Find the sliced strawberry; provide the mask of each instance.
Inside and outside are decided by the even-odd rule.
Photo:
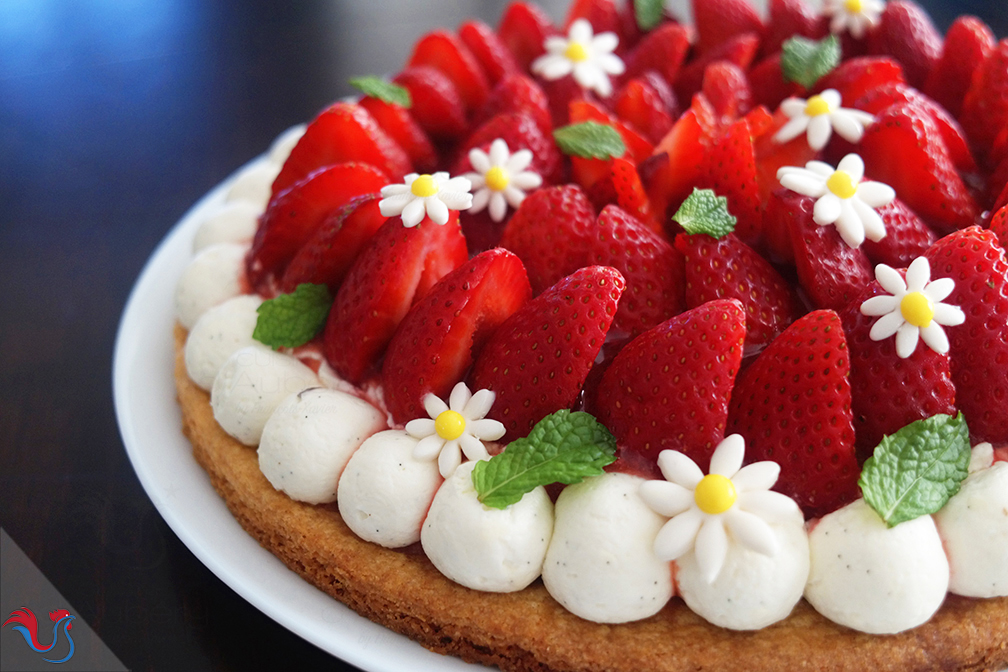
[[[764,214],[763,242],[767,252],[767,259],[775,263],[793,265],[794,261],[794,252],[790,232],[792,225],[790,221],[810,217],[814,200],[785,188],[781,187],[771,192]]]
[[[698,36],[697,51],[702,55],[712,51],[738,35],[749,33],[762,38],[764,27],[762,20],[753,6],[746,0],[692,0],[693,16]]]
[[[261,219],[247,259],[247,273],[251,285],[263,290],[271,275],[280,276],[286,266],[297,252],[326,221],[353,199],[363,195],[376,193],[389,183],[389,177],[381,170],[368,164],[351,162],[333,165],[317,170],[273,198]]]
[[[965,415],[971,434],[976,441],[989,441],[996,444],[1008,442],[1008,261],[994,233],[972,227],[947,235],[930,248],[926,254],[931,266],[931,278],[953,278],[956,287],[943,303],[960,307],[967,316],[963,325],[945,328],[950,344],[952,378],[957,391],[957,404]]]
[[[883,57],[856,57],[844,61],[832,71],[816,82],[814,89],[817,93],[827,89],[837,89],[844,101],[854,101],[872,90],[890,82],[905,82],[903,71],[899,64],[891,58]]]
[[[945,36],[941,57],[932,69],[924,85],[923,92],[940,104],[953,116],[958,117],[960,113],[963,99],[969,87],[974,72],[987,57],[995,45],[996,40],[992,31],[983,21],[973,16],[959,16],[950,26]]]
[[[894,268],[906,267],[916,258],[922,255],[939,237],[911,210],[897,198],[889,204],[876,209],[883,221],[886,231],[886,236],[877,242],[866,239],[862,246],[873,265],[883,263]]]
[[[1004,128],[1008,128],[1008,37],[999,41],[977,68],[963,101],[962,110],[959,120],[971,140],[979,158],[984,159],[1000,133]]]
[[[472,389],[490,389],[496,393],[496,399],[488,416],[503,423],[507,431],[503,440],[510,441],[527,435],[533,425],[548,414],[574,405],[596,357],[604,342],[625,284],[618,271],[605,267],[587,267],[579,270],[561,280],[518,310],[496,330],[477,357],[470,376]]]
[[[884,435],[892,434],[909,423],[941,413],[956,415],[955,392],[950,375],[948,355],[936,353],[921,342],[909,358],[903,359],[896,354],[895,337],[873,342],[870,337],[870,330],[878,318],[861,315],[860,305],[870,297],[885,293],[874,280],[863,294],[849,304],[840,315],[850,353],[852,406],[858,461],[862,462],[871,456]]]
[[[416,302],[402,321],[389,345],[382,369],[382,380],[386,404],[394,420],[401,423],[423,415],[423,397],[429,392],[446,399],[455,384],[461,380],[472,364],[475,355],[497,327],[529,300],[531,292],[522,264],[516,256],[506,250],[498,248],[480,254],[445,276],[421,299]]]
[[[353,199],[339,210],[325,219],[297,252],[287,266],[279,285],[281,293],[291,293],[300,283],[326,284],[334,296],[355,259],[374,234],[387,220],[379,211],[378,202],[381,198],[379,194],[370,194]]]
[[[695,59],[681,70],[677,79],[672,84],[678,100],[690,100],[696,92],[701,89],[704,73],[708,65],[717,61],[727,61],[736,65],[743,70],[747,70],[754,60],[759,44],[759,34],[749,32],[733,37]]]
[[[693,100],[692,106],[676,122],[672,128],[654,149],[654,158],[646,171],[642,170],[642,176],[653,208],[660,216],[677,208],[686,199],[705,172],[705,154],[713,138],[713,110],[703,96],[698,95]]]
[[[339,102],[322,111],[308,126],[303,136],[292,150],[272,186],[273,197],[319,168],[335,164],[354,161],[372,164],[396,182],[412,170],[410,159],[402,147],[389,137],[365,109],[354,103]]]
[[[625,79],[637,78],[649,71],[656,71],[671,87],[677,79],[681,67],[690,48],[690,31],[679,23],[665,23],[646,34],[627,56]]]
[[[675,247],[684,255],[686,287],[685,293],[687,306],[693,308],[717,299],[736,299],[744,306],[746,323],[745,343],[747,350],[759,349],[768,344],[802,314],[799,301],[787,282],[762,256],[731,233],[717,239],[705,234],[683,234],[676,236]]]
[[[913,102],[894,104],[885,109],[867,129],[859,147],[868,175],[893,187],[902,201],[939,232],[946,232],[972,225],[979,213],[977,206],[951,161],[939,128],[926,109]]]
[[[497,32],[501,41],[511,52],[522,71],[527,72],[532,61],[545,52],[544,43],[546,38],[559,34],[548,15],[537,6],[520,1],[510,3],[503,13]]]
[[[748,243],[755,243],[761,235],[763,224],[761,199],[757,179],[753,135],[746,118],[732,123],[724,135],[714,141],[704,157],[704,174],[700,177],[699,186],[712,188],[719,196],[727,196],[729,212],[737,218],[735,231],[737,236]]]
[[[674,317],[640,335],[621,350],[604,373],[597,392],[596,416],[617,437],[621,460],[628,459],[628,452],[641,456],[657,477],[657,455],[664,449],[677,450],[692,458],[706,473],[713,450],[724,437],[731,391],[741,362],[746,326],[745,314],[739,301],[724,299],[709,302]]]
[[[1000,196],[1004,189],[1008,187],[1008,155],[999,162],[991,173],[987,176],[986,187],[982,197],[984,203],[997,204]]]
[[[822,515],[858,497],[857,482],[859,471],[855,453],[849,374],[849,354],[839,318],[832,310],[811,312],[794,323],[762,352],[750,366],[739,374],[730,401],[726,434],[739,433],[745,438],[747,460],[774,460],[782,470],[775,489],[795,499],[807,516]]]
[[[478,20],[470,20],[462,23],[458,29],[459,37],[480,65],[490,85],[494,87],[503,77],[520,72],[518,66],[513,56],[494,31],[486,24]]]
[[[820,39],[823,35],[825,26],[813,7],[803,0],[770,0],[768,10],[769,17],[767,22],[760,49],[760,54],[766,58],[780,51],[783,43],[794,36],[800,36],[812,39]]]
[[[1002,207],[993,214],[990,220],[989,230],[995,234],[1001,247],[1008,250],[1008,205]]]
[[[565,31],[576,19],[585,19],[592,25],[594,35],[605,32],[611,32],[620,37],[620,46],[622,46],[622,20],[614,0],[573,0],[569,5],[565,22]],[[618,47],[619,51],[623,50]]]
[[[810,197],[801,197],[800,207],[792,211],[797,217],[787,220],[798,277],[802,287],[815,307],[841,310],[862,292],[874,277],[870,261],[862,248],[851,248],[841,238],[834,226],[819,226],[812,219],[814,200]]]
[[[805,134],[801,134],[789,141],[783,143],[776,141],[775,136],[781,127],[788,121],[788,117],[778,109],[765,131],[759,132],[754,130],[754,147],[757,181],[761,203],[769,203],[771,193],[781,186],[777,176],[779,169],[786,166],[802,166],[817,157],[817,152],[810,147]],[[750,128],[754,125],[750,119]],[[754,110],[766,109],[758,107]]]
[[[437,225],[427,218],[415,228],[404,227],[400,217],[390,218],[374,235],[351,267],[333,303],[323,335],[323,350],[327,361],[342,378],[358,385],[381,358],[396,329],[414,302],[426,294],[435,283],[467,260],[466,243],[459,227],[457,213],[453,213],[446,225]]]
[[[552,135],[552,123],[548,99],[542,89],[535,81],[523,74],[516,73],[507,75],[501,79],[491,92],[484,108],[473,120],[474,126],[482,125],[490,118],[499,114],[511,112],[522,112],[532,117],[546,136]]]
[[[753,102],[775,110],[783,100],[789,97],[806,97],[806,92],[803,86],[785,79],[781,67],[781,54],[777,53],[767,57],[752,67],[747,74],[750,89],[753,96]]]
[[[749,82],[744,71],[736,65],[727,61],[718,61],[710,64],[705,71],[701,90],[713,107],[716,115],[722,119],[722,124],[726,125],[744,115],[753,107],[753,93],[749,86]]]
[[[872,53],[891,56],[901,63],[908,82],[916,88],[923,87],[931,71],[939,61],[942,51],[943,39],[926,12],[912,0],[892,0],[886,4],[880,18],[880,24],[868,34],[869,49]]]
[[[434,139],[450,141],[465,134],[467,128],[465,108],[458,91],[452,81],[439,70],[428,66],[407,67],[392,80],[410,91],[412,101],[411,114],[424,131]]]
[[[486,76],[478,62],[459,37],[445,30],[436,30],[421,37],[415,44],[407,67],[427,66],[435,68],[445,74],[455,86],[466,110],[471,114],[483,107],[490,89]]]
[[[653,146],[648,140],[635,130],[631,128],[596,104],[587,100],[575,100],[570,103],[569,110],[569,119],[571,124],[593,121],[610,125],[618,131],[627,149],[627,157],[638,163],[652,154]]]
[[[539,174],[547,184],[559,181],[563,167],[562,158],[551,136],[545,135],[534,118],[522,112],[500,114],[491,118],[470,135],[463,145],[463,150],[452,174],[459,175],[472,170],[468,157],[468,150],[477,147],[487,151],[494,139],[504,139],[511,153],[524,149],[530,150],[534,156],[528,169]]]
[[[656,214],[652,211],[651,206],[637,170],[632,161],[624,158],[614,158],[611,162],[611,179],[616,197],[615,204],[632,216],[646,225],[657,233],[661,234],[662,226]]]
[[[359,101],[359,105],[368,111],[383,130],[404,149],[416,171],[425,172],[433,172],[436,167],[438,157],[434,148],[426,134],[412,117],[407,109],[378,99],[365,96]]]
[[[639,132],[652,143],[660,141],[671,128],[674,122],[676,113],[676,102],[671,89],[657,73],[651,71],[639,77],[629,80],[617,94],[614,108],[618,118]]]

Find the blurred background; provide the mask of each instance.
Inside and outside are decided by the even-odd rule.
[[[111,393],[111,359],[116,327],[131,286],[154,248],[194,201],[238,167],[263,151],[280,131],[309,118],[333,99],[350,94],[349,76],[397,72],[422,32],[476,16],[495,26],[506,1],[327,0],[215,2],[191,0],[0,0],[0,524],[130,669],[238,670],[283,667],[345,667],[272,622],[224,585],[189,553],[155,511],[132,471],[116,429]],[[958,13],[978,14],[1003,38],[1008,32],[1006,0],[919,0],[943,32]],[[567,2],[543,2],[553,19],[562,20]]]

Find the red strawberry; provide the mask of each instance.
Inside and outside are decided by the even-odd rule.
[[[652,211],[648,197],[636,168],[631,160],[623,158],[615,158],[610,160],[610,172],[608,176],[594,185],[590,194],[596,207],[600,210],[606,205],[611,203],[616,205],[660,235],[662,231],[662,225],[657,216]],[[603,192],[611,191],[611,198],[602,202],[594,200],[596,192],[601,186]]]
[[[819,39],[822,35],[824,26],[817,13],[805,0],[770,0],[768,11],[769,16],[763,37],[760,51],[761,55],[767,57],[780,51],[783,43],[793,36],[800,36],[812,39]]]
[[[331,294],[335,295],[348,271],[361,250],[387,219],[381,215],[378,205],[380,195],[372,194],[355,198],[325,220],[298,251],[287,266],[280,283],[280,292],[291,293],[300,283],[327,284]]]
[[[924,85],[923,91],[942,106],[955,117],[959,116],[964,96],[969,88],[973,73],[986,58],[993,48],[996,41],[991,29],[981,20],[973,16],[960,16],[952,24],[946,33],[941,57],[932,69]]]
[[[955,392],[950,375],[948,355],[936,353],[921,342],[909,358],[903,359],[896,355],[895,337],[873,342],[868,334],[878,318],[861,315],[860,305],[870,297],[886,293],[873,281],[863,294],[849,304],[840,315],[850,353],[850,380],[857,455],[860,463],[871,456],[884,435],[892,434],[909,423],[941,413],[956,415]]]
[[[800,215],[787,221],[789,228],[797,273],[801,285],[815,307],[841,310],[860,293],[874,278],[871,264],[862,248],[851,248],[841,238],[834,226],[819,226],[812,219],[814,200],[810,197],[803,197],[798,201],[799,209],[793,214]]]
[[[622,349],[606,370],[598,387],[596,416],[616,437],[623,460],[629,452],[641,456],[657,477],[657,455],[664,449],[678,450],[690,456],[706,473],[713,450],[724,437],[729,399],[742,356],[746,319],[740,303],[729,298],[709,302],[674,317],[640,335]]]
[[[790,235],[791,221],[809,217],[813,201],[809,198],[785,188],[781,187],[770,193],[764,214],[763,241],[767,251],[767,258],[776,263],[794,265],[794,251]]]
[[[539,126],[545,136],[551,136],[552,124],[548,99],[540,86],[532,79],[522,74],[516,73],[508,75],[501,79],[491,92],[484,108],[473,120],[474,126],[482,125],[490,118],[499,114],[511,112],[522,112],[532,117]]]
[[[935,243],[926,254],[931,266],[931,279],[949,277],[955,281],[955,290],[942,302],[960,307],[967,317],[963,325],[945,329],[950,345],[952,379],[957,389],[957,404],[964,413],[973,438],[998,444],[1008,442],[1008,260],[994,233],[973,226],[951,234]]]
[[[367,194],[377,193],[390,179],[379,169],[368,164],[351,162],[338,164],[319,169],[273,198],[261,219],[247,259],[248,279],[253,286],[265,291],[267,281],[271,274],[279,276],[295,254],[328,219],[333,216],[352,199]]]
[[[677,78],[673,83],[674,90],[679,100],[690,100],[696,92],[701,89],[704,73],[708,65],[717,61],[727,61],[736,65],[746,71],[754,60],[759,44],[759,34],[750,32],[737,35],[722,43],[718,46],[704,53],[682,69]]]
[[[815,83],[814,91],[819,92],[831,88],[839,91],[843,101],[853,101],[888,82],[905,82],[903,71],[898,62],[886,57],[856,57],[844,61],[828,74]]]
[[[706,54],[722,45],[730,39],[742,34],[751,33],[761,37],[764,30],[763,22],[753,6],[746,0],[692,0],[693,14],[698,37],[697,49],[699,54]]]
[[[749,461],[773,460],[782,467],[775,489],[794,498],[808,516],[825,514],[855,499],[859,493],[857,486],[859,471],[855,455],[849,376],[849,356],[839,317],[833,311],[822,310],[810,313],[798,320],[768,346],[750,366],[739,374],[730,401],[726,433],[740,433],[746,440],[746,456]]]
[[[569,104],[569,115],[570,123],[574,124],[591,121],[612,126],[618,131],[626,147],[626,157],[638,163],[652,154],[653,146],[647,139],[599,106],[587,100],[575,100]],[[580,159],[580,157],[573,157],[581,160],[571,162],[575,164],[587,162],[604,163],[598,159]]]
[[[359,101],[359,105],[369,112],[381,128],[397,143],[404,149],[416,171],[431,172],[435,169],[438,157],[428,137],[405,108],[378,99],[365,96]]]
[[[467,128],[465,108],[458,91],[452,81],[440,71],[428,66],[407,67],[392,80],[410,91],[412,101],[411,114],[424,131],[435,140],[452,140],[464,134]]]
[[[866,130],[859,147],[868,175],[894,188],[900,199],[938,232],[946,232],[972,225],[979,213],[975,202],[953,166],[939,128],[926,109],[913,102],[894,104],[885,109]]]
[[[442,72],[452,81],[466,109],[470,114],[482,108],[489,92],[490,86],[480,65],[465,45],[456,35],[444,30],[438,30],[425,35],[414,45],[413,52],[406,67],[429,66]]]
[[[469,20],[460,25],[458,31],[459,37],[480,65],[487,78],[488,82],[491,86],[495,85],[505,76],[519,73],[518,65],[513,56],[494,31],[486,24],[478,20]]]
[[[781,67],[781,53],[776,53],[764,59],[752,67],[747,74],[749,88],[752,92],[754,103],[766,106],[767,108],[776,110],[781,102],[788,97],[805,97],[806,93],[803,86],[785,79]]]
[[[674,211],[690,194],[705,172],[705,154],[713,138],[714,118],[712,107],[701,94],[693,98],[692,106],[679,118],[666,136],[655,146],[654,153],[655,160],[649,162],[649,167],[641,173],[652,207],[659,217],[670,210]]]
[[[989,228],[991,232],[995,234],[1001,247],[1008,250],[1008,205],[1002,207],[993,214],[991,218]]]
[[[690,47],[690,33],[687,28],[677,23],[665,23],[646,34],[627,56],[624,78],[629,79],[639,77],[649,71],[656,71],[671,86],[676,81],[681,67]]]
[[[715,114],[723,119],[722,124],[726,125],[744,115],[753,107],[753,93],[749,86],[748,80],[744,71],[735,64],[725,61],[719,61],[710,64],[706,69],[703,78],[702,91],[713,107]]]
[[[592,25],[594,35],[604,32],[611,32],[620,37],[620,46],[623,44],[621,29],[622,29],[622,21],[614,0],[573,0],[569,5],[565,24],[565,31],[576,19],[585,19]]]
[[[507,431],[504,440],[510,441],[527,435],[533,425],[548,414],[574,405],[595,359],[604,342],[625,284],[618,271],[605,267],[587,267],[579,270],[561,280],[518,310],[496,330],[477,357],[470,376],[472,389],[490,389],[496,393],[496,399],[488,416],[503,423]]]
[[[757,179],[752,131],[746,119],[741,119],[731,124],[724,135],[714,141],[704,157],[705,174],[700,177],[699,186],[712,188],[718,195],[727,197],[729,212],[737,218],[736,235],[744,241],[752,244],[759,239],[763,228],[761,199]]]
[[[382,380],[386,404],[394,420],[401,423],[423,415],[423,397],[429,392],[446,399],[455,384],[461,380],[472,364],[474,356],[497,327],[529,300],[531,292],[521,261],[508,251],[498,248],[481,253],[444,277],[421,299],[416,302],[402,321],[389,345],[382,369]]]
[[[862,246],[873,265],[882,263],[895,268],[907,267],[916,258],[922,255],[937,239],[937,235],[911,210],[897,198],[889,204],[881,207],[876,210],[883,220],[887,235],[877,242],[866,239]]]
[[[494,139],[504,139],[511,154],[521,149],[529,149],[534,156],[528,169],[539,174],[547,184],[559,181],[563,167],[562,158],[551,136],[544,135],[540,127],[532,117],[522,112],[500,114],[490,119],[472,133],[464,143],[462,152],[452,174],[459,175],[472,170],[468,157],[468,150],[477,147],[487,151]]]
[[[718,239],[705,234],[683,234],[676,236],[675,246],[685,257],[686,305],[693,308],[717,299],[736,299],[744,306],[746,322],[746,349],[758,349],[768,344],[801,314],[800,305],[789,285],[773,267],[754,250],[730,233]]]
[[[779,110],[773,116],[765,131],[760,132],[753,129],[757,184],[759,188],[759,196],[762,203],[768,203],[772,192],[781,186],[777,176],[779,169],[786,166],[800,167],[817,157],[817,152],[810,147],[804,133],[787,142],[781,143],[775,139],[776,132],[789,120],[784,113]],[[751,113],[748,118],[751,127],[754,126]],[[757,107],[756,111],[765,109]]]
[[[412,171],[410,159],[402,148],[386,134],[365,109],[354,103],[339,102],[322,111],[308,126],[304,134],[293,149],[272,186],[273,197],[319,168],[334,164],[355,161],[371,164],[394,180],[399,180],[406,174]]]
[[[510,3],[503,13],[497,32],[503,44],[510,50],[521,69],[527,72],[532,61],[545,52],[544,45],[545,38],[559,34],[549,17],[538,6],[520,1]]]
[[[418,227],[406,228],[399,217],[390,218],[374,235],[351,267],[335,299],[324,331],[323,350],[328,362],[343,379],[358,385],[380,359],[399,324],[415,301],[419,300],[440,279],[467,260],[466,244],[455,212],[447,224],[440,226],[426,218]]]
[[[629,80],[617,94],[614,108],[618,118],[642,134],[652,143],[660,141],[673,125],[676,112],[676,105],[674,95],[669,87],[661,77],[652,71],[638,78]]]
[[[917,88],[923,87],[931,71],[938,62],[942,52],[943,40],[926,12],[918,5],[910,0],[891,0],[886,6],[880,18],[880,25],[868,34],[869,49],[872,53],[893,56],[902,66],[908,82]]]
[[[977,151],[978,158],[986,158],[987,153],[1002,130],[1008,126],[1008,37],[999,41],[977,68],[963,101],[960,121]]]

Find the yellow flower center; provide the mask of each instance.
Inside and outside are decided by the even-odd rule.
[[[432,196],[438,193],[439,189],[437,182],[430,174],[424,174],[417,177],[411,184],[411,191],[414,196],[424,198]]]
[[[934,306],[932,301],[925,295],[921,292],[910,292],[904,296],[900,303],[900,310],[903,317],[907,322],[919,328],[923,328],[929,326],[934,316]]]
[[[465,418],[458,412],[451,410],[446,410],[438,415],[435,421],[435,428],[437,433],[442,439],[449,440],[454,440],[460,437],[464,432],[466,425]]]
[[[565,57],[574,62],[581,62],[588,59],[588,52],[585,46],[578,42],[571,42],[564,53]]]
[[[723,475],[711,474],[704,477],[695,488],[694,497],[699,508],[704,512],[710,514],[720,514],[730,509],[737,499],[737,492],[731,480]]]
[[[863,5],[862,0],[845,0],[844,5],[845,10],[850,14],[858,14],[862,13],[863,9]]]
[[[507,188],[510,181],[509,175],[505,167],[495,166],[486,173],[485,180],[487,187],[495,191],[502,191]]]
[[[804,112],[806,116],[813,117],[828,114],[831,110],[828,102],[818,95],[814,95],[807,101]]]
[[[828,189],[837,196],[843,199],[851,198],[856,192],[857,185],[849,174],[845,171],[837,170],[831,175],[826,184]]]

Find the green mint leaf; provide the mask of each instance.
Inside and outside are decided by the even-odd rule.
[[[589,121],[556,129],[553,134],[558,145],[564,153],[584,158],[606,159],[622,156],[626,151],[626,147],[618,131],[610,125]]]
[[[487,461],[477,462],[472,473],[472,480],[480,501],[486,506],[502,509],[520,500],[524,494],[541,485],[556,483],[569,484],[579,482],[585,477],[603,474],[603,468],[615,460],[616,441],[611,433],[589,413],[560,410],[544,418],[535,425],[528,436],[511,442],[504,451]]]
[[[365,76],[350,79],[349,83],[367,96],[408,109],[412,106],[411,96],[408,90],[403,87],[373,76]]]
[[[781,67],[783,75],[786,80],[795,82],[810,90],[818,80],[830,72],[840,63],[841,55],[840,42],[834,34],[820,41],[811,40],[798,36],[790,38],[782,45]]]
[[[637,25],[641,30],[646,31],[652,29],[660,23],[663,15],[663,0],[634,0],[634,11]]]
[[[310,341],[324,327],[333,299],[325,285],[304,283],[298,285],[293,293],[280,295],[273,299],[264,301],[257,310],[258,316],[252,338],[275,349],[282,347],[297,347]]]
[[[699,189],[695,187],[692,194],[684,201],[672,218],[683,227],[688,234],[706,234],[718,240],[727,234],[733,232],[737,219],[728,212],[727,198],[723,196],[717,196],[712,189]]]
[[[865,500],[890,527],[915,518],[937,512],[959,489],[962,480],[966,478],[971,452],[968,428],[961,412],[956,418],[941,414],[909,424],[891,435],[884,437],[874,451],[874,455],[865,462],[859,482]]]

